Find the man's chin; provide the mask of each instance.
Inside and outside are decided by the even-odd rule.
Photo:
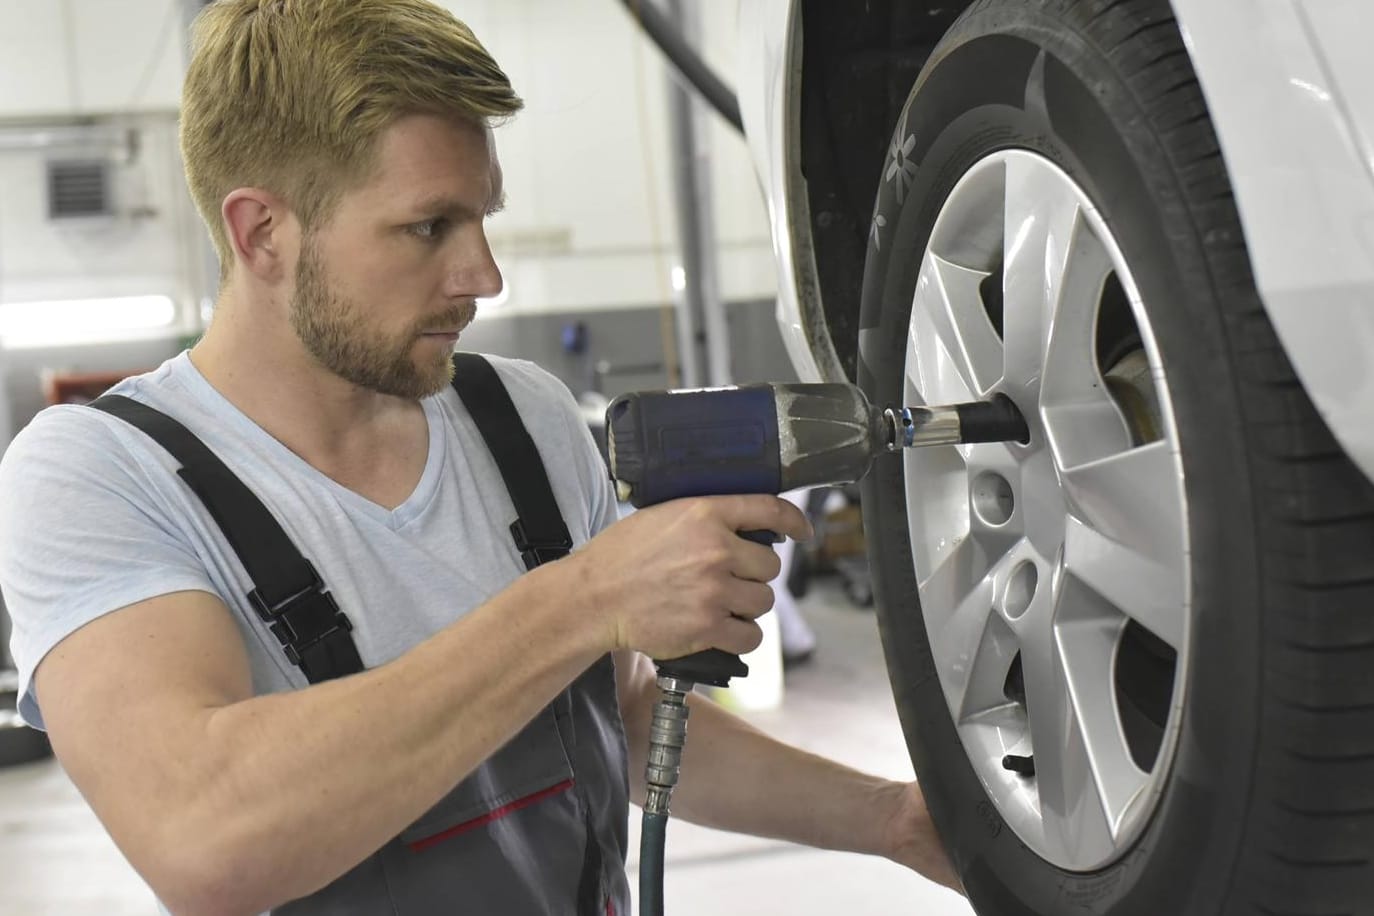
[[[446,355],[440,359],[430,358],[421,360],[412,358],[393,365],[392,370],[377,374],[358,375],[351,377],[344,373],[338,373],[354,383],[383,395],[417,401],[427,398],[439,393],[452,381],[453,369],[451,358]]]
[[[416,390],[421,392],[417,398],[429,397],[439,393],[452,382],[455,372],[451,349],[446,351],[442,359],[433,362],[425,361],[423,365],[414,366],[414,379]]]
[[[389,376],[388,394],[419,400],[438,393],[451,382],[453,375],[453,345],[437,347],[429,335],[422,335],[413,342],[410,352],[397,355]]]

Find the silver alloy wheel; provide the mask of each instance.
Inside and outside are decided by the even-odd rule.
[[[1129,849],[1157,806],[1173,756],[1185,695],[1191,608],[1183,469],[1165,376],[1136,284],[1109,229],[1081,187],[1046,157],[1011,149],[981,159],[956,185],[937,219],[917,282],[906,347],[904,390],[910,404],[962,402],[1004,392],[1022,409],[1031,431],[1031,442],[909,450],[904,457],[909,533],[924,618],[940,683],[970,761],[1001,815],[1026,845],[1058,868],[1087,872],[1107,865]],[[1144,437],[1112,392],[1098,359],[1099,312],[1113,273],[1128,304],[1148,372],[1135,371],[1154,414]],[[1163,686],[1157,743],[1144,761],[1123,722],[1123,645],[1143,639],[1174,659]],[[1000,275],[1000,316],[989,312],[989,286]]]

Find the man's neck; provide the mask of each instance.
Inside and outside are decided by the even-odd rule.
[[[315,467],[329,474],[333,468],[362,466],[376,458],[378,449],[398,440],[415,440],[414,427],[423,416],[416,402],[377,393],[350,383],[316,363],[288,328],[266,328],[240,320],[238,310],[223,301],[210,328],[189,354],[194,366],[216,390],[263,429]]]

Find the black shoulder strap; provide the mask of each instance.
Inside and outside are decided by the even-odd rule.
[[[360,671],[364,668],[351,635],[351,623],[325,588],[314,566],[303,556],[260,500],[205,444],[178,421],[142,403],[119,395],[104,395],[90,405],[135,426],[163,446],[182,466],[177,473],[203,502],[243,564],[255,587],[246,597],[280,642],[287,656],[313,684]]]
[[[496,463],[518,516],[509,528],[528,570],[565,556],[571,551],[572,541],[556,501],[542,459],[504,384],[491,363],[476,353],[455,353],[452,383]],[[591,807],[580,787],[582,782],[575,780],[574,791],[578,793],[584,810],[585,847],[577,897],[577,916],[600,916],[604,915],[603,862],[601,847],[590,818]],[[559,702],[569,703],[566,691]]]
[[[453,385],[494,458],[518,515],[509,529],[528,569],[567,555],[572,547],[571,538],[554,496],[545,467],[536,446],[496,371],[486,359],[475,353],[455,353]]]

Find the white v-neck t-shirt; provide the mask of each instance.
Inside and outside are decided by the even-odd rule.
[[[0,461],[0,590],[13,623],[11,650],[20,674],[20,713],[29,724],[42,728],[41,700],[33,689],[32,673],[48,651],[72,632],[105,614],[163,594],[186,590],[212,592],[231,608],[250,657],[255,693],[262,694],[306,686],[305,680],[246,600],[253,583],[203,503],[176,474],[178,462],[143,432],[99,410],[68,405],[46,408],[17,436]],[[414,492],[394,510],[375,504],[321,473],[264,431],[212,387],[183,352],[150,373],[125,380],[111,390],[167,413],[185,425],[258,495],[320,575],[353,625],[353,637],[368,668],[390,661],[495,595],[525,570],[508,529],[516,515],[504,483],[474,424],[451,386],[421,402],[430,433],[426,464]],[[568,390],[557,379],[529,362],[489,356],[539,449],[575,548],[617,519],[617,506],[605,466]]]

